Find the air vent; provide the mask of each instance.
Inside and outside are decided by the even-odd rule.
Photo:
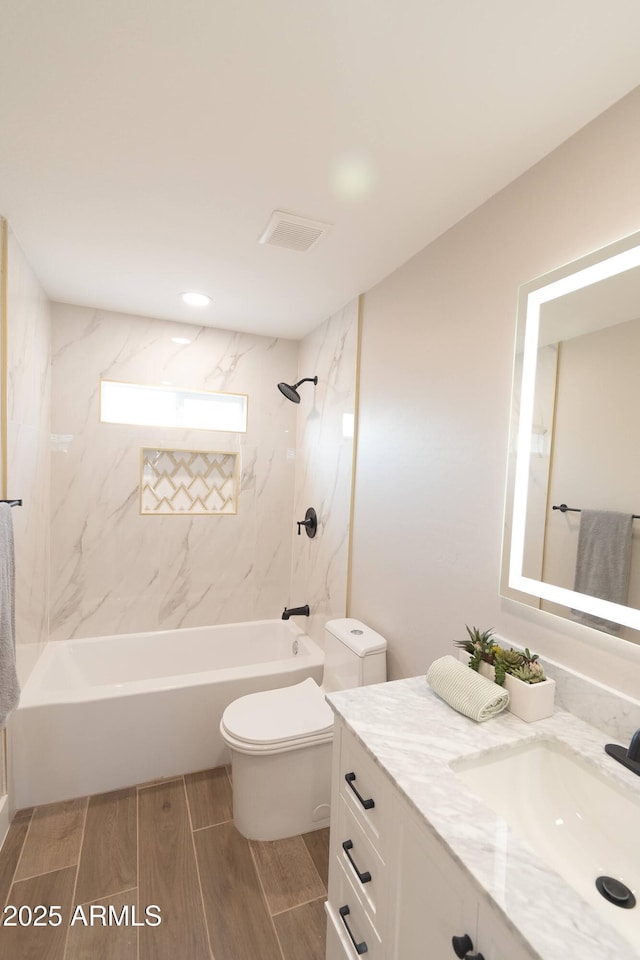
[[[301,252],[307,251],[332,225],[300,217],[280,211],[274,211],[264,232],[260,238],[258,243],[273,245]]]

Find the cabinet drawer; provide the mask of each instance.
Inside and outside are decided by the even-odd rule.
[[[348,809],[352,812],[383,859],[385,855],[388,839],[386,835],[391,821],[391,809],[392,797],[391,786],[380,769],[362,747],[348,731],[344,730],[342,734],[340,764],[340,794],[344,799]]]
[[[336,926],[332,911],[330,910],[328,902],[325,902],[325,909],[327,917],[326,930],[326,960],[351,960],[347,945],[342,943],[339,930]]]
[[[334,871],[336,884],[333,889],[337,899],[328,901],[326,905],[327,917],[327,960],[358,960],[358,956],[365,955],[368,960],[383,960],[382,942],[360,902],[354,894],[353,889],[343,870],[338,868]]]
[[[341,865],[380,936],[384,937],[386,900],[388,892],[387,867],[356,818],[347,806],[343,797],[339,797],[336,821],[336,855]]]

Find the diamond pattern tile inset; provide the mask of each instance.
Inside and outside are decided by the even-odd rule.
[[[143,448],[141,460],[141,513],[161,515],[176,514],[203,515],[219,514],[230,515],[237,513],[237,454],[213,451],[168,450]]]

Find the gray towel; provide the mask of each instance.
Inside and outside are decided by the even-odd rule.
[[[4,726],[9,715],[19,702],[20,690],[16,670],[15,645],[15,572],[13,526],[11,508],[8,504],[0,503],[0,729]]]
[[[426,678],[427,682],[437,694],[457,711],[478,722],[484,721],[498,714],[508,706],[510,697],[506,690],[482,676],[449,654],[433,662],[429,668]]]
[[[577,551],[574,590],[587,595],[625,605],[627,601],[631,562],[633,520],[631,515],[612,511],[586,510],[581,510]],[[587,625],[613,633],[619,632],[621,625],[581,611],[571,610],[575,619]]]

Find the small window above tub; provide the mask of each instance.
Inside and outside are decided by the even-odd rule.
[[[237,511],[238,487],[238,455],[233,452],[194,450],[175,450],[144,447],[141,451],[140,511],[141,515],[235,515]]]
[[[212,430],[228,432],[247,432],[247,395],[193,390],[164,385],[149,385],[107,380],[100,380],[100,420],[105,423]]]

